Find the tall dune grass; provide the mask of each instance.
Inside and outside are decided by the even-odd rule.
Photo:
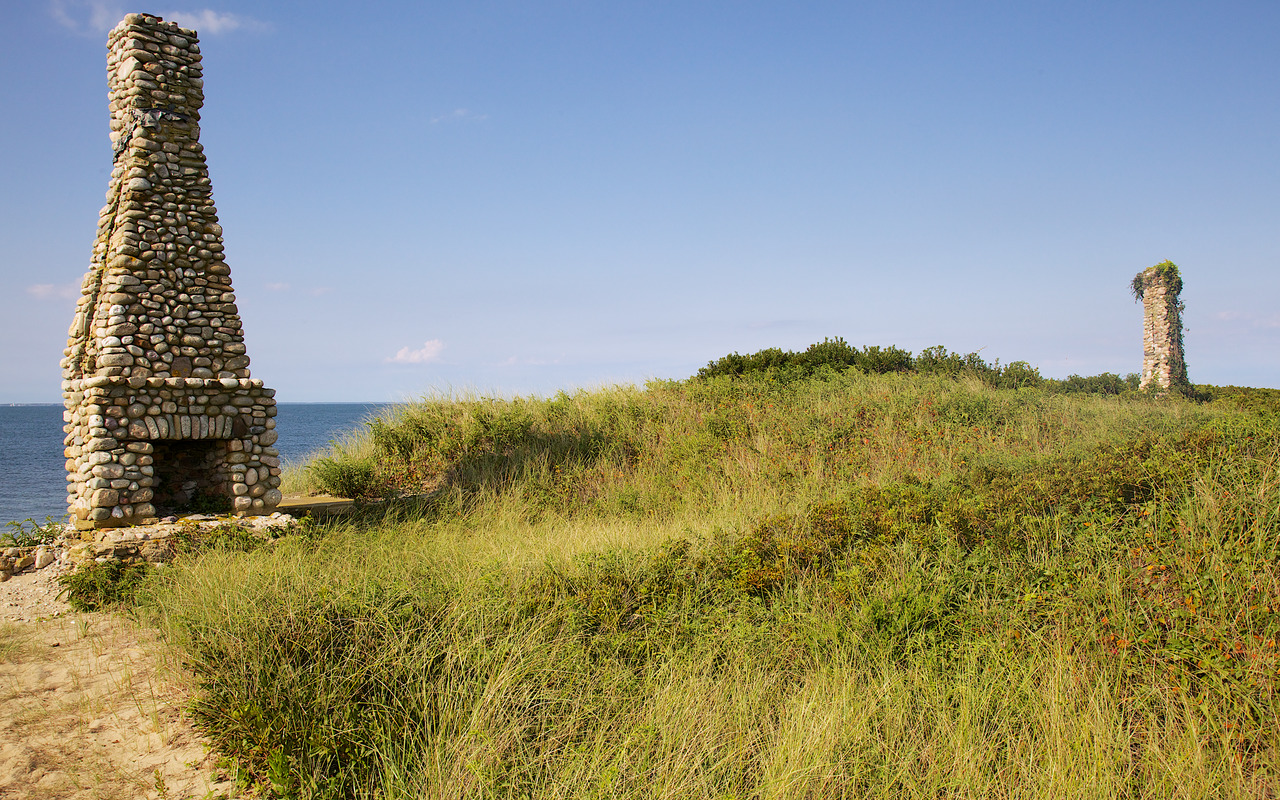
[[[1280,675],[1280,429],[1273,414],[1147,397],[1062,396],[940,377],[826,372],[805,380],[777,381],[767,375],[604,389],[545,399],[438,399],[397,410],[361,433],[349,457],[372,459],[387,493],[428,494],[422,502],[291,536],[253,553],[209,552],[156,576],[148,608],[190,665],[198,697],[195,714],[216,745],[281,795],[328,797],[771,797],[1273,797],[1280,793],[1277,684]]]

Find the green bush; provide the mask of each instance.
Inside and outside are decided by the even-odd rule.
[[[1195,389],[1197,396],[1210,403],[1251,412],[1266,416],[1280,416],[1280,389],[1197,385]]]
[[[371,499],[382,496],[386,490],[386,484],[380,477],[377,462],[371,458],[338,460],[333,458],[321,458],[309,464],[307,469],[315,483],[324,491],[335,496],[356,499]]]
[[[914,362],[914,367],[923,374],[938,374],[957,378],[966,367],[980,360],[976,354],[971,354],[968,359],[960,354],[948,351],[945,347],[939,345],[934,347],[924,348]]]
[[[332,798],[360,796],[377,768],[380,746],[411,731],[429,737],[438,723],[440,698],[430,693],[410,697],[410,687],[432,684],[461,653],[447,654],[442,642],[442,609],[425,586],[408,587],[373,578],[354,585],[327,587],[313,593],[295,580],[289,586],[302,594],[279,593],[257,586],[250,597],[238,592],[223,599],[237,608],[214,630],[195,624],[178,630],[201,688],[191,712],[218,751],[235,758],[242,768],[278,794]],[[199,618],[187,608],[173,609],[188,624]],[[200,563],[199,570],[221,563],[217,558]],[[171,608],[169,597],[161,596],[160,607]],[[389,719],[395,719],[395,729],[384,726]]]
[[[865,346],[858,350],[839,337],[810,345],[804,352],[784,351],[778,348],[769,348],[750,355],[731,354],[709,363],[696,374],[699,379],[767,373],[784,380],[793,381],[811,377],[825,370],[839,372],[852,367],[868,374],[881,374],[913,372],[957,378],[963,375],[974,376],[994,387],[1003,388],[1038,387],[1044,381],[1037,369],[1021,361],[1005,366],[987,364],[977,353],[962,354],[950,352],[943,346],[927,348],[917,357],[913,358],[910,352],[894,346]]]
[[[1000,388],[1010,388],[1014,389],[1039,387],[1043,385],[1045,380],[1040,374],[1038,369],[1023,361],[1015,361],[1005,366],[1000,374],[1000,378],[997,384]]]
[[[284,528],[270,528],[262,533],[233,522],[225,522],[206,529],[196,524],[186,524],[180,525],[174,536],[179,554],[191,556],[212,550],[243,553],[252,552],[285,532]]]
[[[1123,377],[1112,373],[1102,373],[1095,376],[1085,377],[1073,374],[1064,380],[1049,379],[1044,382],[1044,387],[1049,393],[1072,394],[1091,394],[1115,396],[1137,390],[1139,385],[1139,377],[1137,373],[1130,373]]]
[[[780,369],[792,365],[795,360],[795,354],[778,348],[768,348],[749,355],[741,355],[736,352],[711,362],[697,373],[699,378],[708,378],[720,375],[731,375],[735,376]]]
[[[873,374],[909,371],[914,367],[910,353],[893,346],[882,348],[878,346],[863,347],[861,351],[852,347],[840,337],[812,344],[803,352],[784,351],[778,348],[769,348],[750,355],[734,353],[712,362],[698,372],[697,377],[704,379],[722,375],[738,376],[764,372],[772,372],[791,380],[812,376],[823,370],[839,372],[851,367]]]
[[[146,562],[127,563],[118,559],[102,562],[90,562],[82,565],[73,572],[57,577],[63,589],[59,596],[64,596],[73,609],[84,612],[92,612],[127,607],[133,603],[139,587],[154,568]]]
[[[882,348],[878,346],[864,346],[862,350],[855,355],[853,365],[864,372],[872,374],[885,374],[893,372],[904,372],[912,370],[914,363],[910,353],[894,346]]]
[[[949,351],[942,345],[926,348],[913,358],[909,352],[896,347],[865,346],[860,351],[838,337],[810,345],[803,353],[771,348],[749,355],[734,353],[711,362],[696,373],[698,379],[766,373],[787,381],[803,380],[825,369],[839,371],[854,367],[868,374],[907,372],[956,378],[972,376],[995,389],[1042,388],[1050,393],[1116,395],[1138,390],[1139,376],[1134,372],[1122,377],[1111,372],[1087,377],[1073,374],[1064,380],[1044,378],[1036,367],[1019,360],[1003,366],[997,361],[989,364],[976,352],[965,354]],[[1192,399],[1205,400],[1207,396],[1194,395]]]

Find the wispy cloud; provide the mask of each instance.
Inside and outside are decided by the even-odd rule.
[[[100,36],[112,29],[128,12],[124,5],[114,0],[48,0],[50,14],[58,24],[80,35]],[[239,31],[253,33],[265,33],[272,29],[271,24],[248,16],[207,9],[190,11],[170,11],[158,14],[164,19],[195,30],[200,34],[215,36]]]
[[[262,33],[269,32],[272,26],[268,23],[246,16],[221,12],[209,9],[188,12],[180,11],[172,11],[160,15],[165,19],[176,23],[183,27],[196,30],[201,35],[218,35],[241,31],[252,33]]]
[[[465,108],[459,108],[447,113],[431,118],[431,124],[436,124],[454,122],[475,122],[482,121],[488,118],[487,114],[478,113]]]
[[[420,349],[413,349],[407,346],[402,348],[393,356],[384,360],[389,363],[419,364],[440,361],[440,354],[444,348],[444,343],[439,338],[424,342]]]
[[[79,296],[80,292],[79,287],[74,284],[36,284],[26,287],[26,293],[40,299],[73,299]]]
[[[284,282],[273,282],[265,284],[265,288],[270,291],[286,291],[291,288],[291,284]]]
[[[104,34],[113,28],[125,15],[123,6],[110,0],[49,0],[49,12],[56,22],[74,33],[95,36]]]

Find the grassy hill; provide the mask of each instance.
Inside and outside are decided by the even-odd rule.
[[[1276,393],[1200,386],[1199,402],[1135,393],[1124,379],[1048,383],[1024,365],[927,369],[888,356],[875,363],[768,364],[635,388],[610,388],[539,399],[439,398],[395,409],[294,479],[357,495],[427,494],[329,527],[305,526],[256,551],[228,545],[188,557],[150,579],[145,606],[192,668],[198,722],[247,775],[287,797],[921,797],[1274,797],[1279,793],[1280,439]]]

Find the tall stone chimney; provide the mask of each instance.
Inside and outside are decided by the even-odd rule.
[[[91,258],[62,362],[68,502],[73,521],[80,530],[135,524],[155,515],[192,510],[266,514],[280,502],[274,392],[252,378],[199,135],[203,80],[196,33],[148,14],[130,14],[109,33],[107,64],[114,164]]]
[[[1140,385],[1144,389],[1153,384],[1161,390],[1180,389],[1189,386],[1183,352],[1183,342],[1181,318],[1182,305],[1179,298],[1182,287],[1182,280],[1177,265],[1167,259],[1137,274],[1131,285],[1135,297],[1143,302],[1144,310],[1143,343],[1144,354]]]

